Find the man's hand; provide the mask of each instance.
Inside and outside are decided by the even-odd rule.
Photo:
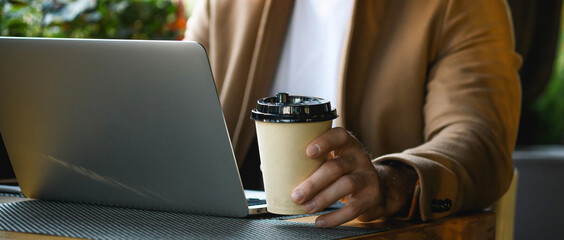
[[[314,213],[322,210],[339,200],[347,204],[339,210],[318,217],[315,224],[319,227],[334,227],[358,217],[362,221],[368,221],[383,217],[390,216],[398,212],[407,206],[417,179],[417,175],[411,167],[403,168],[402,172],[387,165],[373,165],[370,158],[359,141],[343,128],[334,128],[329,130],[315,140],[307,147],[306,153],[311,159],[328,154],[329,158],[317,171],[295,188],[291,196],[293,201],[303,205],[305,212]]]

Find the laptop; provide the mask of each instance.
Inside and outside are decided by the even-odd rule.
[[[24,195],[30,198],[48,200],[222,216],[239,217],[265,212],[265,204],[249,207],[240,177],[205,49],[197,42],[169,41],[22,38],[0,37],[0,130],[17,179]],[[249,192],[247,197],[264,199],[264,192]]]

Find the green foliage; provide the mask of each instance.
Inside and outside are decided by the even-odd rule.
[[[67,37],[76,38],[103,38],[126,39],[179,39],[183,36],[186,17],[179,1],[161,0],[36,0],[0,0],[0,35],[7,36]],[[80,12],[76,17],[73,12]]]
[[[564,144],[564,18],[562,19],[560,32],[557,55],[551,79],[546,89],[536,102],[534,108],[540,116],[542,123],[539,143],[552,144]]]
[[[0,35],[17,36],[37,36],[41,28],[40,24],[41,20],[40,15],[41,11],[37,9],[38,3],[27,3],[23,1],[14,1],[0,0],[0,21]]]

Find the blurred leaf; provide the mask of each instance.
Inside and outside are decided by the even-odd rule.
[[[160,0],[35,0],[0,0],[0,35],[11,36],[71,37],[90,38],[119,38],[126,39],[130,38],[147,39],[179,39],[183,37],[185,25],[174,23],[186,18],[182,1]],[[180,15],[178,9],[183,9]]]
[[[536,112],[540,115],[542,123],[541,130],[543,131],[539,135],[539,143],[552,144],[564,144],[564,18],[562,18],[558,47],[557,48],[557,55],[553,69],[553,73],[550,81],[545,90],[535,103],[534,108]],[[563,15],[564,13],[564,6],[563,8]]]

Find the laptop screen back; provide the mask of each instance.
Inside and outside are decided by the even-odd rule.
[[[191,212],[227,216],[244,216],[248,211],[230,142],[206,53],[202,46],[194,42],[166,41],[14,38],[13,38],[0,38],[0,73],[0,129],[17,178],[24,194],[32,198],[173,211]]]

